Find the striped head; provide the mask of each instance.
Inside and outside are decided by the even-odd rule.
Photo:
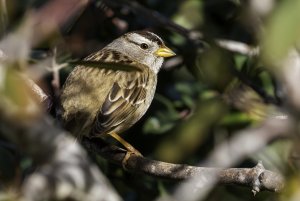
[[[176,54],[172,50],[166,47],[162,39],[154,33],[146,31],[133,31],[135,32],[130,32],[118,38],[104,48],[118,51],[132,59],[147,66],[156,73],[158,73],[162,65],[164,58],[173,56]]]

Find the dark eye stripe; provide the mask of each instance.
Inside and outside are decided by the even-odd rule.
[[[131,40],[127,37],[124,38],[129,42],[134,44],[140,47],[145,50],[146,49],[150,48],[149,47],[146,43],[142,43],[140,44],[136,42]]]
[[[133,33],[136,33],[150,40],[151,41],[156,42],[160,47],[163,43],[162,39],[159,38],[159,37],[152,33],[147,31],[136,31]]]
[[[162,46],[164,43],[161,38],[160,38],[154,34],[150,32],[146,31],[134,31],[136,32],[131,32],[126,34],[125,36],[124,34],[124,38],[128,41],[137,45],[141,45],[139,44],[138,44],[135,42],[130,40],[127,36],[127,35],[131,33],[135,33],[146,38],[147,39],[153,42],[155,42],[160,46]]]

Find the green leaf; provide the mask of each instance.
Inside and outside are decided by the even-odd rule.
[[[269,64],[275,64],[283,58],[286,54],[289,48],[293,46],[300,38],[300,11],[299,13],[300,7],[300,1],[286,0],[281,2],[280,6],[278,8],[271,17],[268,24],[267,23],[267,28],[263,38],[263,54],[265,61]]]

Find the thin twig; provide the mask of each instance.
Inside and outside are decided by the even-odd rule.
[[[228,40],[221,39],[217,39],[216,42],[219,46],[223,48],[232,52],[238,53],[244,55],[251,56],[255,56],[259,55],[260,51],[259,47],[253,47],[249,45],[238,41]]]
[[[57,50],[58,49],[54,48],[52,62],[51,69],[50,69],[52,72],[53,78],[51,82],[52,86],[54,90],[55,96],[56,98],[59,97],[60,93],[60,78],[59,74],[60,70],[69,65],[66,63],[58,64],[56,61],[57,54]]]

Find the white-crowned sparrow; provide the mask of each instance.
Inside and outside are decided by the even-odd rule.
[[[116,70],[80,65],[73,70],[68,77],[63,87],[61,97],[61,103],[63,111],[62,117],[65,127],[77,136],[97,137],[109,134],[115,138],[120,142],[130,151],[135,152],[136,150],[116,134],[127,129],[137,122],[144,114],[152,101],[155,91],[157,80],[157,75],[163,63],[164,57],[170,57],[176,55],[173,51],[166,47],[162,39],[154,33],[146,31],[135,31],[126,34],[116,39],[101,50],[90,55],[84,60],[89,61],[98,61],[129,65],[139,69],[135,71],[128,71]]]

